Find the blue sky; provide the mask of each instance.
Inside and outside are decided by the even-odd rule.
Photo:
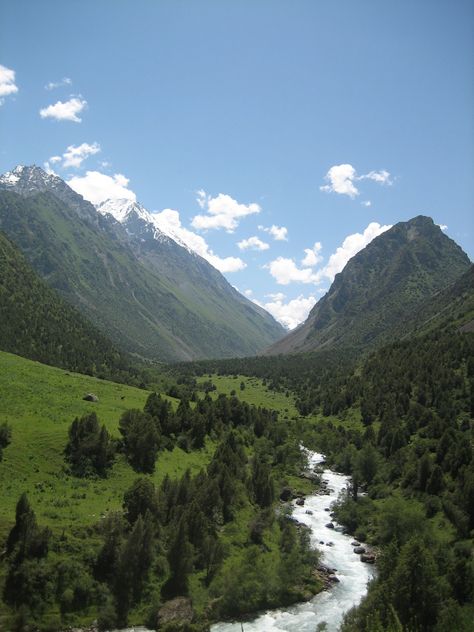
[[[461,0],[370,0],[327,2],[316,0],[168,0],[69,0],[3,0],[0,6],[0,172],[19,164],[45,163],[88,196],[134,195],[166,227],[178,232],[224,271],[230,282],[268,308],[289,327],[303,319],[312,303],[328,288],[332,277],[351,255],[387,226],[422,213],[432,216],[474,258],[474,163],[473,2]]]

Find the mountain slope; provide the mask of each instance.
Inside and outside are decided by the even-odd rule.
[[[169,361],[208,357],[227,357],[253,354],[266,347],[282,335],[283,330],[271,316],[237,293],[218,272],[196,255],[190,253],[167,236],[153,242],[154,255],[169,265],[168,275],[133,250],[131,237],[122,225],[110,216],[99,214],[93,206],[69,188],[59,177],[49,175],[37,167],[19,167],[0,178],[0,228],[22,251],[34,269],[72,304],[76,306],[117,344],[126,350],[147,358]],[[205,309],[191,293],[183,292],[182,284],[196,285],[195,274],[187,277],[187,269],[195,269],[198,260],[203,277],[206,265],[213,271],[201,282],[200,293],[210,297]],[[214,287],[218,279],[222,289]]]
[[[267,350],[267,354],[291,353],[345,347],[367,348],[393,339],[400,327],[423,302],[458,279],[470,266],[469,258],[455,242],[448,237],[427,217],[419,216],[407,222],[400,222],[378,237],[349,261],[342,272],[337,275],[327,294],[314,306],[306,322]]]
[[[113,346],[111,342],[35,274],[22,255],[4,235],[0,232],[0,349],[48,364],[87,374],[117,377],[128,368],[126,358]]]
[[[225,326],[239,333],[243,340],[248,342],[255,348],[257,331],[260,338],[279,338],[283,336],[284,330],[267,312],[246,298],[231,286],[220,272],[182,242],[177,245],[178,236],[166,234],[155,225],[152,215],[141,205],[127,200],[109,200],[98,206],[99,213],[112,218],[124,228],[128,237],[128,242],[133,252],[146,268],[155,271],[161,279],[166,279],[176,290],[185,303],[193,305],[193,309],[202,318]],[[223,347],[220,356],[228,355]],[[221,343],[216,339],[216,345]]]
[[[450,285],[423,302],[408,318],[399,325],[400,338],[404,338],[414,334],[425,333],[436,328],[449,328],[462,331],[474,331],[474,263],[464,273]]]

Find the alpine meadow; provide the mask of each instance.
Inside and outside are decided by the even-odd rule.
[[[470,1],[361,2],[197,0],[113,1],[6,0],[0,4],[0,610],[0,632],[474,632],[474,153],[473,108],[474,6]]]

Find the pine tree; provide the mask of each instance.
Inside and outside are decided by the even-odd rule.
[[[187,537],[187,528],[184,517],[181,517],[170,545],[167,556],[170,569],[170,577],[163,587],[162,592],[164,597],[171,598],[180,595],[186,595],[188,591],[188,576],[192,566],[192,548]]]

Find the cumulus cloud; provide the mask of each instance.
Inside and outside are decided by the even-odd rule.
[[[110,176],[97,171],[87,171],[84,176],[75,176],[69,179],[67,183],[70,187],[86,199],[94,204],[98,204],[108,199],[126,199],[136,201],[136,196],[134,192],[128,188],[129,180],[122,174],[116,174]]]
[[[361,202],[362,205],[366,207],[371,207],[372,204],[370,200],[366,200],[366,201]]]
[[[40,110],[40,114],[41,118],[52,118],[59,121],[65,120],[79,123],[83,120],[78,116],[87,105],[87,101],[78,97],[73,97],[65,102],[59,101]]]
[[[320,188],[321,191],[330,192],[334,192],[343,195],[347,195],[352,198],[353,198],[360,194],[358,190],[353,183],[356,178],[356,172],[353,166],[349,164],[341,164],[332,166],[327,173],[325,179],[330,184],[322,185]]]
[[[270,234],[274,240],[279,241],[287,241],[288,239],[287,234],[288,236],[288,229],[285,227],[280,227],[273,225],[270,227],[265,227],[259,224],[258,229]]]
[[[346,195],[353,199],[360,194],[359,190],[354,183],[361,180],[371,180],[384,185],[391,185],[393,182],[390,174],[387,170],[373,171],[363,175],[358,176],[356,170],[351,164],[346,163],[332,166],[328,171],[325,178],[328,184],[320,186],[320,190],[328,193],[333,192],[342,195]],[[364,203],[365,206],[370,206],[370,204]]]
[[[45,89],[49,91],[60,87],[72,85],[72,81],[69,77],[65,77],[60,80],[61,81],[53,82],[49,82],[45,85]]]
[[[307,297],[301,295],[294,299],[285,302],[285,295],[282,293],[268,295],[269,301],[263,302],[253,301],[265,309],[279,322],[288,329],[293,329],[307,318],[310,311],[317,301],[315,297],[311,295]]]
[[[332,282],[336,274],[342,271],[348,261],[356,254],[366,246],[376,237],[389,229],[392,225],[381,225],[376,222],[371,222],[362,233],[355,233],[346,237],[343,242],[329,258],[326,264],[316,270],[315,266],[322,261],[321,253],[322,247],[321,242],[316,242],[312,249],[305,249],[305,256],[300,264],[304,267],[299,267],[294,260],[289,258],[279,257],[265,266],[279,285],[288,285],[293,282],[319,285],[325,278]]]
[[[76,146],[72,145],[68,146],[65,152],[60,156],[51,156],[45,165],[56,164],[64,168],[72,167],[77,168],[81,167],[83,161],[92,155],[94,155],[101,151],[100,145],[96,142],[90,144],[86,143]]]
[[[321,242],[315,242],[314,247],[310,248],[304,250],[306,256],[302,259],[301,264],[306,267],[313,267],[322,261],[322,257],[320,253],[322,249],[322,245]]]
[[[244,261],[237,257],[220,257],[213,252],[203,237],[184,227],[181,222],[179,211],[171,209],[166,209],[160,212],[155,212],[151,214],[152,220],[155,226],[170,237],[180,242],[201,256],[222,273],[226,273],[235,272],[244,269],[246,265]]]
[[[265,266],[269,270],[271,275],[279,285],[287,285],[293,282],[306,283],[316,283],[320,282],[319,276],[310,268],[299,268],[293,259],[280,256]]]
[[[268,243],[264,242],[257,237],[253,236],[246,239],[244,239],[237,243],[239,249],[243,250],[250,249],[262,251],[266,250],[270,247]]]
[[[2,105],[4,101],[4,97],[12,95],[18,93],[18,87],[15,82],[15,71],[4,66],[0,64],[0,105]]]
[[[242,218],[249,215],[259,213],[261,209],[259,205],[255,203],[245,204],[240,203],[228,195],[220,193],[216,197],[212,197],[202,190],[197,191],[197,201],[201,209],[205,210],[207,214],[198,214],[193,218],[191,223],[193,227],[199,230],[218,229],[222,228],[231,234],[235,230]]]
[[[389,225],[381,225],[376,222],[371,222],[362,233],[355,233],[350,235],[345,238],[342,244],[329,258],[328,262],[318,273],[320,278],[325,277],[331,281],[333,280],[336,274],[342,271],[348,261],[356,254],[366,246],[376,237],[392,227]]]

